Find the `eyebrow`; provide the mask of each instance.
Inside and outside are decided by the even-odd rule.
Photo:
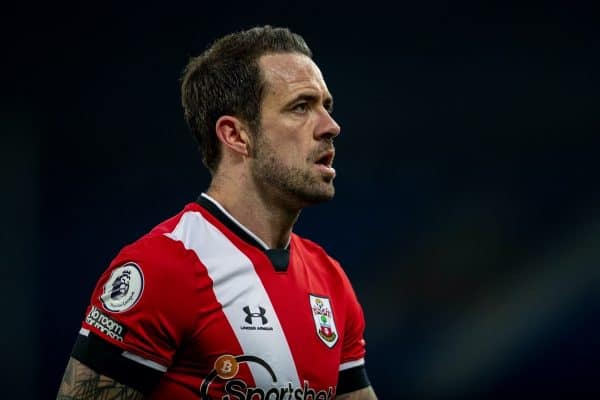
[[[319,96],[313,94],[309,94],[305,93],[306,94],[301,94],[294,98],[290,103],[291,104],[295,103],[299,101],[306,101],[312,103],[317,103],[321,100]],[[323,101],[323,105],[330,114],[333,110],[333,99],[331,95],[327,95]]]

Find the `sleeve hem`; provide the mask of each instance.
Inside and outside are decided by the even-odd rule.
[[[361,359],[350,361],[345,362],[341,364],[340,363],[339,371],[342,371],[359,366],[364,365],[365,361],[364,362],[364,358],[359,358]]]
[[[338,395],[353,392],[370,386],[370,382],[366,372],[363,359],[363,364],[358,366],[353,367],[340,371],[338,379],[338,383],[336,393]]]
[[[123,350],[116,346],[96,336],[93,332],[89,332],[87,336],[83,334],[79,334],[72,351],[70,355],[96,372],[111,378],[120,383],[146,394],[150,392],[158,382],[166,368],[162,371],[150,367],[139,362],[123,356]]]

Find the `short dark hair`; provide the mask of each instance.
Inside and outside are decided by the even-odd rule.
[[[305,41],[301,36],[292,32],[287,28],[273,27],[267,25],[229,34],[217,40],[205,51],[200,55],[191,59],[183,71],[181,90],[185,118],[194,136],[198,142],[204,164],[213,175],[220,161],[220,145],[214,130],[216,122],[221,115],[233,115],[245,121],[253,133],[257,133],[260,126],[261,104],[264,92],[264,80],[258,61],[262,55],[278,53],[298,53],[312,58],[312,53]]]

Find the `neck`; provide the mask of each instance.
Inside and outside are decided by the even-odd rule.
[[[231,214],[234,218],[262,240],[270,248],[283,248],[288,244],[293,227],[300,213],[301,209],[291,209],[280,202],[270,193],[264,193],[254,188],[247,188],[241,182],[221,176],[215,176],[206,193],[215,200]]]

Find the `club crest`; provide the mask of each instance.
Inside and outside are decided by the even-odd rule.
[[[309,296],[311,309],[318,337],[330,348],[331,348],[337,343],[339,335],[338,335],[329,298],[321,296],[316,296],[311,294]]]

